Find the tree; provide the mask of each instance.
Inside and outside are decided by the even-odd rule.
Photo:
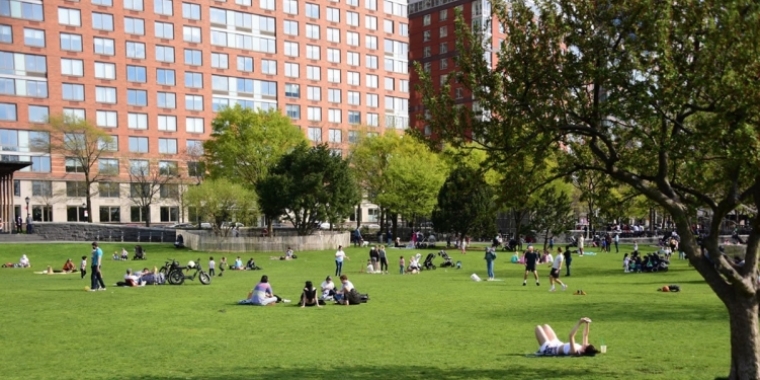
[[[199,216],[205,220],[213,221],[213,232],[219,236],[227,237],[235,224],[230,222],[240,222],[246,224],[252,223],[256,218],[257,214],[256,203],[256,193],[239,184],[222,178],[205,181],[200,185],[189,188],[184,194],[185,202],[188,206],[196,209]]]
[[[148,160],[134,159],[129,161],[130,197],[134,204],[140,208],[141,216],[145,221],[146,227],[151,225],[151,206],[156,200],[158,195],[162,193],[162,187],[166,198],[176,199],[178,190],[174,182],[178,175],[178,167],[176,161],[168,161],[152,162]]]
[[[103,156],[114,150],[114,141],[112,137],[83,119],[70,115],[63,115],[59,116],[51,116],[48,121],[47,129],[50,133],[48,140],[40,139],[31,143],[43,146],[45,150],[65,157],[67,166],[70,164],[76,167],[84,175],[85,200],[88,222],[92,222],[92,207],[91,198],[93,194],[92,184],[97,182],[101,174],[96,169],[99,159]]]
[[[285,215],[285,219],[291,222],[300,235],[308,235],[322,222],[336,223],[350,216],[353,211],[353,207],[360,199],[358,186],[347,161],[333,154],[325,144],[311,147],[304,143],[281,157],[279,162],[271,168],[268,175],[256,185],[256,191],[261,201],[262,211],[271,220],[276,216]]]
[[[478,138],[479,147],[489,153],[489,159],[507,163],[512,156],[536,149],[561,151],[556,175],[568,175],[582,169],[606,174],[612,182],[629,186],[664,209],[673,219],[681,239],[680,248],[728,310],[731,342],[729,379],[760,379],[760,332],[758,326],[758,252],[760,248],[760,217],[752,216],[744,267],[736,267],[718,250],[720,225],[726,215],[744,205],[760,205],[760,113],[757,106],[760,95],[758,76],[760,39],[759,4],[745,0],[665,2],[651,1],[623,2],[580,2],[571,0],[494,2],[494,17],[506,28],[506,38],[491,67],[483,58],[482,35],[471,31],[460,18],[458,25],[457,81],[479,101],[479,111],[456,106],[446,86],[439,91],[428,74],[421,70],[423,99],[430,116],[428,123],[434,135],[454,145],[466,140],[465,131]],[[700,245],[692,228],[697,208],[713,214]]]
[[[437,153],[432,151],[426,146],[411,136],[400,138],[399,143],[387,158],[387,167],[381,180],[385,181],[383,192],[377,195],[377,201],[381,204],[399,214],[407,221],[413,220],[416,216],[430,216],[436,203],[436,197],[446,178],[446,167]]]
[[[575,221],[570,198],[566,192],[562,190],[557,190],[550,186],[546,186],[540,191],[530,208],[532,213],[529,225],[529,228],[535,231],[539,236],[543,235],[544,239],[544,245],[543,249],[547,250],[548,240],[551,236],[559,235],[573,228]]]
[[[452,232],[463,235],[486,236],[494,235],[496,212],[494,201],[495,194],[492,187],[487,184],[483,174],[476,169],[468,166],[460,166],[451,172],[438,193],[437,203],[432,213],[432,221],[439,232]]]

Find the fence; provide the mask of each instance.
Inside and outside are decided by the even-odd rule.
[[[314,235],[302,236],[247,237],[221,237],[212,235],[203,231],[189,230],[178,233],[183,236],[185,246],[193,250],[200,251],[245,252],[249,251],[266,252],[285,252],[289,246],[296,251],[336,249],[340,244],[347,247],[350,243],[350,233],[344,232],[318,232]]]

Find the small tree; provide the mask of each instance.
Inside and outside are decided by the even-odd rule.
[[[570,198],[565,191],[555,189],[554,187],[548,186],[540,191],[531,206],[532,216],[529,224],[529,228],[535,231],[539,236],[543,235],[544,239],[544,249],[547,249],[548,242],[549,238],[563,233],[570,229],[574,226],[575,219]]]
[[[184,195],[185,203],[190,207],[194,207],[202,219],[213,221],[213,232],[219,236],[227,237],[235,224],[230,222],[238,222],[249,224],[255,220],[257,215],[256,200],[256,194],[240,184],[230,182],[226,179],[215,179],[206,181],[199,185],[190,187]]]
[[[326,145],[311,147],[303,144],[281,158],[278,164],[270,169],[269,175],[257,185],[256,190],[262,203],[264,212],[270,219],[274,219],[277,212],[282,211],[286,219],[292,223],[300,235],[310,234],[317,226],[318,222],[329,222],[333,224],[340,222],[349,217],[353,211],[353,206],[361,199],[357,184],[346,160],[332,154]]]
[[[494,192],[492,187],[487,184],[482,174],[476,168],[461,166],[451,172],[438,193],[437,204],[432,214],[432,220],[438,232],[453,232],[457,234],[482,236],[492,233],[495,228],[495,218],[496,210],[494,202]]]
[[[151,214],[150,210],[151,206],[156,200],[162,186],[172,183],[176,178],[178,174],[178,168],[175,161],[152,162],[148,160],[139,160],[130,160],[129,174],[130,182],[130,197],[135,205],[139,207],[146,226],[150,226],[151,220]]]
[[[92,184],[98,181],[100,175],[96,169],[99,159],[105,154],[113,150],[114,141],[112,137],[88,122],[75,116],[67,115],[49,117],[47,128],[50,133],[49,142],[41,141],[32,144],[45,145],[47,150],[54,154],[60,155],[69,160],[81,170],[84,177],[86,212],[87,210],[87,221],[92,222],[91,198],[93,194]]]

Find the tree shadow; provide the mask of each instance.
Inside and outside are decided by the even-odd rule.
[[[605,374],[591,366],[580,368],[574,368],[566,366],[559,368],[544,368],[538,369],[534,366],[521,365],[513,363],[498,369],[444,368],[418,366],[390,365],[366,366],[352,366],[336,364],[334,368],[311,368],[307,367],[281,368],[263,368],[247,367],[227,368],[227,371],[213,374],[205,373],[201,374],[189,373],[175,374],[168,376],[140,375],[117,377],[121,380],[181,380],[194,379],[217,380],[247,380],[252,378],[273,379],[328,379],[333,378],[366,380],[373,379],[416,380],[423,379],[452,380],[477,379],[542,379],[551,378],[574,379],[581,379]],[[568,360],[588,361],[594,358],[573,358]],[[552,358],[539,358],[536,360],[552,360]]]

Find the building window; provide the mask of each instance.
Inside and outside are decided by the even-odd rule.
[[[261,9],[270,10],[275,10],[275,0],[260,0],[259,3],[260,3],[260,7]]]
[[[124,9],[138,11],[143,11],[144,9],[143,0],[124,0]]]
[[[367,125],[370,126],[375,127],[379,126],[379,115],[375,113],[368,113],[367,116]]]
[[[119,172],[119,163],[118,159],[108,159],[102,158],[98,160],[98,170],[99,174],[108,176],[117,175]]]
[[[87,194],[87,187],[85,182],[81,181],[66,181],[66,193],[68,197],[85,197]]]
[[[62,83],[62,97],[64,100],[75,101],[84,101],[84,85],[78,84]]]
[[[159,153],[164,154],[177,154],[177,140],[173,139],[159,138],[158,141]]]
[[[115,44],[113,39],[103,38],[97,38],[97,37],[93,39],[94,51],[97,54],[114,56],[115,52]],[[143,59],[144,57],[144,45],[143,47]],[[81,36],[79,42],[81,46]],[[132,49],[134,50],[135,48],[133,45]],[[129,44],[127,44],[128,49],[129,48]]]
[[[82,39],[81,35],[74,34],[60,33],[60,46],[61,50],[71,51],[75,51],[79,52],[82,51]]]
[[[121,222],[120,211],[120,207],[116,206],[100,206],[99,211],[100,223],[106,223],[110,222],[115,223]]]
[[[96,86],[96,102],[102,103],[106,103],[115,104],[117,101],[116,88],[110,87],[106,87]]]
[[[202,73],[186,72],[185,73],[185,87],[190,88],[203,88]]]
[[[173,132],[177,130],[177,123],[176,116],[164,115],[158,115],[158,131],[169,131]]]
[[[198,27],[183,26],[183,39],[185,42],[196,43],[201,43],[201,29]]]
[[[176,109],[176,94],[171,92],[157,92],[157,105],[159,108],[172,109]]]
[[[95,72],[95,77],[99,79],[106,79],[111,80],[115,79],[115,64],[111,63],[95,62],[94,66]]]
[[[166,15],[168,16],[173,15],[173,4],[172,0],[154,0],[154,10],[155,14],[162,15]]]
[[[366,67],[370,69],[377,69],[378,67],[378,57],[373,55],[366,55],[365,57],[366,63]]]
[[[184,51],[184,63],[189,65],[202,66],[202,53],[200,50],[186,49]]]
[[[366,77],[366,86],[372,88],[378,88],[378,77],[377,75],[367,74]]]
[[[321,99],[321,89],[320,87],[312,86],[307,86],[307,99],[309,100],[316,101],[320,101]]]
[[[286,83],[285,86],[285,96],[292,98],[300,98],[300,85],[296,84]]]
[[[350,26],[359,26],[359,14],[355,12],[346,11],[346,24]]]
[[[185,102],[186,110],[201,111],[203,110],[203,96],[199,95],[185,95]]]
[[[336,43],[340,43],[340,30],[335,28],[329,28],[328,26],[327,31],[327,40],[330,42]]]
[[[24,41],[25,45],[35,47],[45,47],[45,32],[42,30],[24,28]]]
[[[86,207],[76,206],[67,206],[67,222],[87,222],[88,220],[87,216],[85,216],[86,211]]]
[[[130,209],[130,221],[133,222],[145,222],[149,215],[148,216],[149,211],[145,208],[140,206],[131,206]]]
[[[174,39],[173,30],[173,24],[160,22],[154,22],[154,33],[155,37],[165,39]]]
[[[425,26],[429,26],[431,22],[431,15],[429,14],[427,14],[423,16],[423,25]]]
[[[203,133],[204,131],[204,123],[203,118],[193,118],[189,117],[187,118],[186,119],[186,131],[190,133]]]
[[[340,103],[341,101],[341,90],[339,89],[328,89],[328,101],[334,103]]]
[[[130,34],[141,35],[145,35],[144,20],[139,18],[135,18],[125,17],[124,20],[124,28],[126,33]]]
[[[145,90],[127,89],[127,104],[134,106],[147,106],[147,91]]]
[[[127,80],[133,82],[145,83],[147,80],[147,75],[146,68],[141,66],[131,66],[127,65]]]
[[[340,10],[337,8],[327,7],[326,10],[326,18],[328,21],[337,23],[340,22]]]
[[[48,121],[49,113],[48,107],[42,106],[28,105],[28,114],[29,122],[36,123],[45,123]]]
[[[375,36],[365,36],[365,44],[368,50],[377,50],[378,43],[377,42],[377,37]]]
[[[33,172],[50,173],[51,171],[51,161],[49,156],[32,156],[31,159],[32,165],[29,171]]]
[[[147,175],[149,171],[150,166],[149,161],[145,160],[130,160],[130,169],[129,173],[136,176]]]
[[[38,222],[53,222],[53,207],[49,205],[32,205],[32,217],[33,221]]]
[[[340,83],[341,81],[341,73],[339,69],[328,69],[328,82],[335,83]]]
[[[211,56],[211,64],[212,68],[224,69],[228,69],[229,67],[228,56],[227,54],[219,53],[212,53]]]
[[[377,30],[377,19],[375,16],[371,16],[367,15],[366,17],[365,15],[365,28],[372,30]]]
[[[342,121],[342,113],[340,109],[328,109],[328,121],[331,123],[341,123]]]
[[[365,8],[369,10],[377,10],[377,0],[365,0]]]
[[[52,197],[52,181],[32,181],[32,196],[48,197]],[[16,194],[16,196],[20,196],[20,194]]]
[[[179,194],[179,186],[176,184],[161,184],[159,188],[159,194],[160,198],[177,199]]]
[[[163,176],[168,176],[177,175],[178,173],[178,163],[174,161],[159,161],[159,174]]]
[[[126,54],[128,58],[139,59],[146,59],[146,53],[145,44],[137,42],[127,41],[126,44]]]
[[[109,111],[97,110],[96,113],[96,125],[100,127],[115,128],[118,126],[117,121],[118,119],[116,111]]]
[[[262,58],[261,63],[261,70],[263,74],[272,75],[276,75],[277,73],[277,61],[271,60],[263,60]]]
[[[300,118],[300,107],[299,105],[295,105],[287,104],[286,107],[286,112],[287,116],[294,120],[299,120]]]
[[[194,20],[201,20],[201,9],[200,5],[196,4],[188,3],[182,3],[183,14],[183,18]]]
[[[174,49],[173,47],[157,45],[155,48],[156,60],[162,62],[167,62],[171,63],[174,62]]]
[[[288,14],[297,15],[298,13],[298,2],[295,0],[283,0],[283,9],[284,13]]]
[[[99,197],[104,198],[120,198],[120,184],[115,182],[100,182],[98,185],[98,191]]]
[[[321,128],[314,127],[310,127],[309,129],[308,127],[308,137],[310,141],[317,142],[321,142],[322,140],[322,132]]]
[[[135,153],[148,153],[148,137],[129,137],[129,151]]]
[[[315,4],[307,3],[305,5],[305,15],[310,18],[320,19],[318,18],[320,17],[319,10],[319,5]]]
[[[0,25],[0,43],[12,43],[13,41],[12,34],[12,30],[11,26],[7,25]]]
[[[349,85],[355,86],[359,86],[360,84],[360,74],[357,72],[348,71],[350,72],[347,72],[347,81]]]
[[[83,69],[83,61],[75,59],[69,59],[61,58],[61,74],[71,76],[84,76]]]
[[[237,70],[247,72],[253,72],[253,58],[249,57],[239,56],[237,58]]]
[[[179,208],[177,207],[172,207],[162,206],[160,209],[161,222],[178,222]]]
[[[285,41],[284,44],[284,53],[286,56],[297,57],[299,56],[299,44],[295,42],[291,42]]]
[[[320,48],[319,46],[311,45],[307,45],[306,48],[306,55],[308,59],[315,60],[320,60]]]
[[[292,63],[286,62],[285,65],[285,76],[293,78],[298,78],[299,76],[299,65],[296,63]]]
[[[366,99],[367,105],[368,107],[377,108],[379,103],[379,96],[376,94],[367,93],[369,94],[366,94]]]
[[[93,29],[99,30],[112,31],[114,30],[113,23],[113,15],[109,14],[92,12],[92,25]]]
[[[320,121],[322,120],[321,113],[321,108],[319,107],[308,107],[307,110],[307,119],[310,121]]]
[[[329,133],[328,139],[329,137],[329,142],[336,143],[341,143],[342,141],[342,131],[338,129],[331,129],[327,132]]]
[[[316,66],[307,66],[307,79],[317,81],[321,80],[321,74],[320,67]]]
[[[447,69],[448,67],[448,59],[446,58],[442,58],[439,63],[439,68],[442,69]]]
[[[156,81],[158,85],[171,86],[175,85],[175,74],[174,70],[166,69],[157,69]]]
[[[204,154],[203,141],[199,140],[186,140],[186,150],[188,154],[188,155],[197,157],[202,155]]]
[[[348,142],[354,144],[358,142],[359,140],[359,132],[357,131],[349,131],[348,134]]]
[[[360,64],[360,57],[359,53],[353,52],[347,52],[347,63],[352,66],[359,66]],[[333,49],[328,49],[328,54],[330,50],[332,50]],[[338,57],[338,59],[338,64],[340,61]],[[329,53],[328,56],[329,58]]]
[[[1,103],[0,104],[0,120],[12,121],[16,121],[16,108],[15,104]]]
[[[58,18],[59,24],[63,25],[76,26],[81,26],[81,18],[80,11],[76,9],[62,8],[58,7]]]
[[[360,93],[357,91],[348,91],[347,98],[348,96],[348,104],[351,105],[360,105]]]
[[[351,124],[360,124],[361,122],[361,113],[357,111],[348,111],[348,122]]]
[[[431,56],[431,47],[426,45],[423,49],[423,58],[427,58]],[[393,60],[391,59],[386,59],[385,61],[386,63],[385,68],[388,72],[393,70]],[[390,69],[388,66],[388,61],[390,61]]]
[[[428,30],[427,30],[423,32],[423,42],[427,42],[430,41],[431,37],[431,32]],[[387,53],[387,50],[386,51]]]

